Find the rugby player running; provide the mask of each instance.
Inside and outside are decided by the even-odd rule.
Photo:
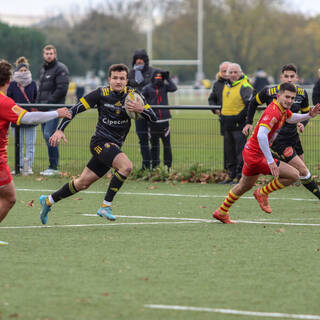
[[[286,162],[297,169],[299,172],[299,178],[303,186],[317,197],[320,199],[320,191],[318,186],[311,174],[305,163],[303,150],[298,130],[303,133],[306,125],[308,120],[297,123],[299,124],[285,123],[279,133],[271,148],[275,156],[279,159]],[[310,109],[308,97],[306,90],[296,84],[298,80],[297,69],[293,64],[287,64],[282,67],[280,77],[280,83],[292,83],[296,88],[297,92],[295,100],[290,110],[294,113],[308,113]],[[249,105],[247,117],[247,123],[242,132],[247,136],[252,127],[253,118],[258,105],[265,103],[268,105],[276,98],[280,85],[276,85],[272,86],[268,86],[261,90],[251,101]]]
[[[268,202],[268,195],[272,192],[282,189],[290,185],[299,179],[299,171],[285,162],[279,160],[273,157],[269,148],[275,139],[279,130],[285,122],[292,123],[308,120],[320,113],[320,103],[312,108],[305,114],[292,113],[290,109],[296,97],[296,87],[290,83],[284,83],[280,85],[277,95],[277,99],[270,103],[263,113],[259,121],[256,126],[252,135],[246,144],[243,151],[243,158],[244,164],[242,170],[242,176],[238,184],[233,187],[224,201],[218,209],[213,214],[214,218],[226,224],[231,224],[236,222],[230,220],[229,211],[231,207],[243,194],[251,189],[255,184],[260,174],[269,175],[273,175],[274,179],[265,186],[255,190],[254,195],[262,210],[268,213],[272,212]]]
[[[102,177],[112,168],[115,170],[109,185],[103,202],[97,212],[98,215],[112,221],[116,219],[112,212],[112,202],[114,197],[121,187],[129,175],[132,170],[132,163],[127,156],[121,149],[131,126],[131,120],[127,114],[124,107],[126,95],[130,92],[135,92],[133,88],[127,87],[128,75],[128,67],[121,63],[110,66],[108,73],[108,86],[99,88],[82,97],[79,102],[70,109],[73,119],[77,114],[93,108],[97,108],[99,116],[95,132],[91,139],[90,146],[90,150],[93,155],[79,177],[74,179],[62,186],[59,190],[48,196],[42,195],[40,201],[42,207],[40,217],[42,224],[46,224],[48,219],[48,214],[51,209],[53,204],[78,192],[86,189],[93,183]],[[145,119],[152,121],[156,121],[157,117],[148,104],[143,105],[140,101],[130,101],[125,103],[129,111],[139,113]],[[56,132],[51,136],[50,140],[51,146],[56,146],[62,138],[66,143],[64,131],[71,120],[61,121]]]
[[[19,106],[10,98],[6,96],[12,73],[12,66],[5,60],[1,60],[0,63],[0,222],[4,219],[10,210],[14,205],[16,201],[16,193],[10,169],[7,163],[8,131],[10,123],[11,122],[17,125],[24,124],[34,124],[43,123],[59,117],[60,118],[64,117],[71,119],[71,115],[67,108],[60,108],[55,111],[41,112],[29,112]]]

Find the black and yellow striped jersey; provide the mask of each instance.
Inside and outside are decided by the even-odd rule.
[[[124,105],[126,96],[131,92],[136,90],[127,86],[123,92],[118,92],[114,91],[109,87],[101,87],[93,91],[81,98],[79,102],[70,109],[73,119],[77,114],[93,108],[98,110],[98,121],[96,126],[96,130],[92,138],[95,139],[104,140],[107,142],[112,142],[120,146],[123,144],[131,126],[131,120],[125,110]],[[145,107],[141,115],[144,118],[151,121],[156,121],[157,118],[153,110],[145,102]],[[63,119],[58,127],[58,130],[64,130],[71,120]]]

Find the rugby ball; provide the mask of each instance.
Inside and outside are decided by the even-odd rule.
[[[131,100],[134,101],[140,101],[142,104],[143,105],[145,104],[143,99],[140,94],[139,94],[136,92],[128,92],[130,93],[126,96],[124,105],[127,115],[132,119],[136,120],[141,118],[141,114],[137,112],[132,112],[128,110],[127,105],[127,101]]]

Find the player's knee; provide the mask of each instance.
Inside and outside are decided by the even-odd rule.
[[[128,177],[132,171],[133,167],[132,162],[130,161],[128,161],[119,169],[119,173],[120,171],[124,176]]]
[[[76,181],[75,182],[75,186],[77,191],[80,191],[88,189],[90,185],[91,184],[86,181],[78,180]]]
[[[11,208],[15,205],[16,201],[16,196],[14,195],[9,196],[7,199],[6,199],[8,207]]]
[[[299,169],[299,173],[300,177],[305,177],[309,175],[309,170],[305,167]]]
[[[292,182],[294,182],[298,180],[299,180],[300,176],[299,171],[295,169],[293,170],[292,171],[291,178]]]

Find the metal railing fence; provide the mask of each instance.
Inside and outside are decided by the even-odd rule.
[[[196,166],[200,166],[204,169],[211,171],[223,170],[223,138],[220,134],[220,124],[217,116],[209,110],[219,108],[219,106],[153,106],[161,109],[168,108],[172,111],[172,120],[170,120],[171,141],[173,157],[172,169],[180,171]],[[93,109],[80,114],[72,121],[65,131],[68,140],[67,144],[61,143],[59,149],[60,156],[59,163],[59,170],[64,174],[79,174],[91,157],[89,147],[90,139],[95,130],[97,119],[97,111]],[[320,172],[319,144],[320,140],[320,122],[317,118],[310,121],[305,132],[301,137],[305,153],[305,160],[311,173],[318,176]],[[41,131],[41,126],[38,124],[33,170],[36,174],[47,168],[49,163],[47,147]],[[138,139],[135,129],[134,120],[132,126],[122,150],[126,153],[133,163],[135,168],[140,168],[142,161]],[[10,142],[8,157],[9,166],[19,172],[20,168],[19,159],[19,143],[19,134],[15,134],[14,138],[11,132],[9,136]],[[27,108],[36,107],[42,110],[61,107],[61,105],[28,104],[20,106]],[[163,165],[163,149],[160,141],[161,151],[161,162]],[[256,119],[262,114],[257,112]],[[68,107],[72,105],[62,105]]]

